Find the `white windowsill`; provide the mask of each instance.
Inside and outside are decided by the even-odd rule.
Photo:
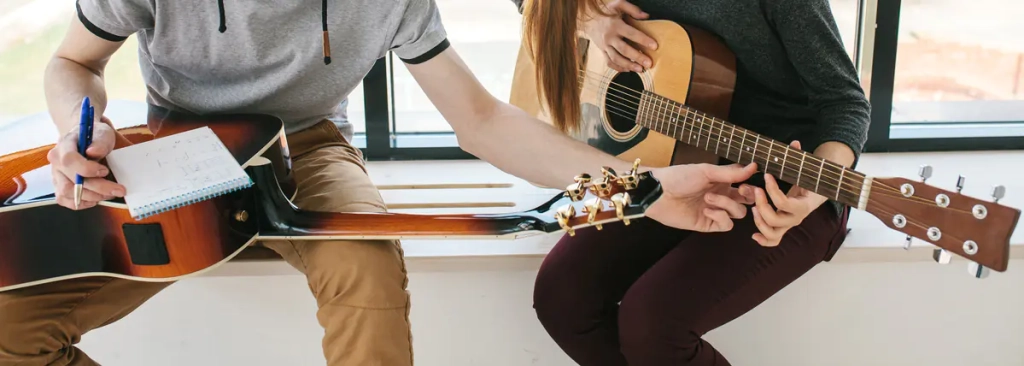
[[[385,201],[392,205],[461,203],[478,203],[493,207],[458,208],[444,207],[425,209],[396,208],[391,211],[413,213],[512,212],[529,210],[560,192],[539,188],[503,172],[482,161],[399,161],[399,162],[368,162],[371,178],[381,188]],[[963,194],[982,199],[990,199],[991,187],[996,184],[1006,185],[1007,195],[1000,203],[1017,208],[1024,207],[1024,173],[1010,168],[1024,161],[1024,151],[995,151],[989,152],[909,153],[865,154],[858,171],[877,177],[903,177],[916,180],[918,165],[931,164],[935,171],[927,183],[954,191],[958,173],[967,177]],[[472,269],[533,269],[562,235],[556,233],[517,240],[402,240],[410,270],[446,271]],[[911,261],[930,261],[932,246],[916,239],[911,250],[902,250],[905,235],[888,228],[872,215],[855,210],[850,221],[851,234],[834,258],[832,263]],[[298,273],[281,261],[261,262],[232,262],[215,271],[210,275],[273,275]],[[1024,258],[1024,231],[1019,224],[1011,238],[1011,258]],[[433,184],[488,184],[500,187],[461,190],[429,187]],[[954,256],[953,262],[964,262],[961,258]]]

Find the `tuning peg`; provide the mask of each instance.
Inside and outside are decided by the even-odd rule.
[[[566,191],[564,195],[567,196],[574,202],[581,200],[585,197],[585,187],[591,180],[591,175],[584,173],[576,176],[573,179],[575,183],[567,186]]]
[[[930,165],[924,164],[926,165],[922,165],[919,167],[919,171],[918,173],[921,178],[921,182],[925,182],[926,180],[932,176],[932,168]]]
[[[1005,192],[1006,192],[1005,186],[1001,185],[997,185],[993,187],[992,195],[993,199],[993,202],[997,202],[1005,196]]]
[[[618,179],[618,177],[614,169],[610,167],[606,166],[602,167],[602,174],[610,181],[614,181]]]
[[[594,224],[596,218],[597,213],[601,211],[602,205],[602,201],[598,198],[593,198],[585,203],[583,211],[588,214],[587,222],[595,225],[597,230],[602,230],[603,228],[601,224]]]
[[[961,175],[958,175],[958,178],[956,183],[956,187],[957,193],[961,192],[964,186],[965,181],[965,177]]]
[[[981,265],[976,262],[970,261],[967,266],[968,272],[972,276],[979,279],[983,279],[989,276],[990,272],[988,268]]]
[[[942,249],[933,249],[933,258],[937,263],[942,264],[949,264],[952,258],[952,254],[946,250]]]
[[[570,226],[568,224],[569,219],[575,216],[575,210],[574,206],[570,205],[565,205],[556,210],[555,217],[561,228],[567,232],[569,236],[574,236],[575,233],[573,228]]]
[[[602,198],[607,198],[611,193],[612,189],[609,177],[605,176],[601,178],[593,181],[591,188],[594,194]]]
[[[623,188],[627,190],[635,189],[639,180],[638,171],[640,163],[640,159],[638,157],[634,162],[631,170],[626,173],[626,174],[619,177],[620,184],[622,184]]]
[[[911,235],[907,235],[905,239],[905,241],[903,247],[904,250],[909,250],[912,244],[912,241],[913,239]]]
[[[615,207],[617,218],[623,222],[625,226],[630,224],[630,220],[624,216],[624,207],[630,204],[630,195],[624,192],[620,192],[611,197],[611,201]]]

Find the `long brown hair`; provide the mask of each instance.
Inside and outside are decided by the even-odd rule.
[[[611,15],[603,5],[603,0],[524,0],[523,7],[525,44],[535,65],[538,93],[545,100],[555,127],[564,132],[575,130],[578,126],[580,116],[579,93],[579,53],[577,45],[577,31],[580,21],[597,14]]]

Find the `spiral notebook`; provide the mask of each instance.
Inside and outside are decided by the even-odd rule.
[[[125,200],[132,217],[137,220],[249,187],[253,184],[250,178],[216,135],[207,126],[117,149],[108,154],[107,163],[118,182],[126,187]]]

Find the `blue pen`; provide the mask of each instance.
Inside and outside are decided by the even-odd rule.
[[[78,151],[82,156],[86,156],[86,151],[92,141],[94,117],[94,110],[90,103],[89,97],[85,97],[83,100],[80,118],[79,134],[78,147]],[[74,196],[76,210],[79,207],[81,202],[84,179],[80,175],[76,174],[76,178]]]

